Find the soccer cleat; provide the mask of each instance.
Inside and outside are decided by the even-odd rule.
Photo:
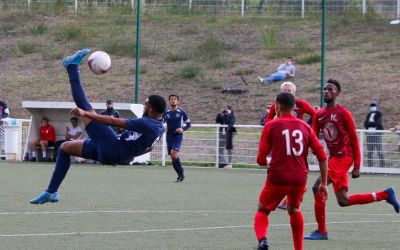
[[[396,197],[394,189],[391,187],[387,188],[385,191],[387,194],[388,192],[389,198],[387,200],[387,202],[393,206],[397,214],[398,212],[399,214],[400,209],[400,205]]]
[[[181,182],[181,178],[179,177],[175,180],[173,181],[175,182]]]
[[[311,233],[311,234],[304,237],[305,240],[328,240],[328,233],[321,233],[317,230],[315,230],[315,231]]]
[[[36,162],[36,157],[32,157],[30,160],[30,161],[35,162]]]
[[[50,193],[46,191],[47,192],[45,192],[39,196],[35,198],[30,201],[31,204],[43,204],[49,202],[55,203],[59,201],[59,196],[58,192]]]
[[[264,238],[260,240],[258,245],[257,250],[268,250],[269,248],[269,246],[266,238]]]
[[[86,48],[87,49],[80,50],[73,55],[72,56],[64,57],[62,61],[64,67],[67,68],[70,64],[79,65],[81,64],[85,56],[90,53],[91,50]]]

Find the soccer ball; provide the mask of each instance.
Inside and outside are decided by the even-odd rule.
[[[96,51],[89,56],[88,61],[88,65],[91,71],[96,74],[103,74],[110,70],[111,68],[111,59],[109,55],[105,52],[101,51]]]

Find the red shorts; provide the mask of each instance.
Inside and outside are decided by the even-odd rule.
[[[353,158],[351,157],[331,157],[328,162],[328,178],[333,184],[333,188],[335,192],[339,191],[339,190],[344,188],[347,192],[348,190],[348,172],[353,163]]]
[[[267,183],[265,183],[264,187],[259,197],[259,201],[263,206],[265,208],[273,212],[283,199],[287,195],[288,206],[295,208],[300,208],[300,205],[303,199],[303,196],[306,190],[306,185],[302,186],[282,186],[274,185]]]

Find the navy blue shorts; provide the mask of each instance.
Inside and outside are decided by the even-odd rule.
[[[167,135],[167,147],[168,155],[170,155],[172,150],[178,151],[179,153],[180,148],[182,143],[183,137],[182,135]]]
[[[119,147],[119,142],[117,136],[114,131],[111,127],[100,123],[95,121],[91,121],[85,128],[89,138],[84,141],[82,153],[83,158],[95,160],[100,162],[103,164],[112,165],[116,163],[117,152]]]

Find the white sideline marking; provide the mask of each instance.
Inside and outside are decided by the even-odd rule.
[[[86,235],[99,235],[122,234],[146,233],[161,232],[166,232],[187,231],[191,231],[212,230],[227,229],[248,228],[252,228],[254,225],[240,225],[238,226],[228,226],[210,227],[188,228],[183,228],[161,229],[136,230],[116,231],[107,231],[89,232],[91,231],[85,232],[71,232],[49,233],[41,233],[33,234],[35,233],[23,234],[4,234],[0,235],[0,237],[29,237],[52,236],[66,236],[73,235],[77,236]],[[326,224],[354,224],[375,223],[400,223],[400,221],[345,221],[343,222],[331,222]],[[269,227],[283,227],[290,226],[290,224],[273,224]],[[316,225],[316,223],[305,223],[305,226]]]
[[[92,214],[99,213],[117,213],[115,214],[122,213],[253,213],[256,211],[244,211],[226,210],[228,211],[220,210],[203,210],[195,211],[173,210],[116,210],[83,210],[79,211],[43,211],[21,212],[0,212],[0,215],[36,215],[45,214],[43,215],[50,214],[89,214],[94,213]],[[342,212],[327,212],[327,214],[340,215],[354,215],[377,216],[398,216],[395,214],[380,214],[372,213],[374,214],[364,213],[360,213],[348,212],[350,213]],[[313,211],[301,211],[307,214],[314,213]]]
[[[40,215],[63,214],[95,214],[97,213],[102,214],[113,213],[117,214],[130,213],[161,213],[159,214],[168,213],[236,213],[240,214],[241,213],[246,214],[250,213],[251,214],[256,212],[254,211],[250,211],[226,210],[228,211],[220,210],[200,210],[196,211],[174,210],[115,210],[81,210],[79,211],[45,211],[11,212],[0,212],[0,216],[3,215]],[[350,213],[342,212],[327,212],[327,214],[338,215],[353,215],[376,216],[399,216],[395,213],[387,214],[378,214],[374,213],[372,214],[366,213],[362,213],[348,212]],[[301,211],[305,214],[314,214],[314,211]]]

